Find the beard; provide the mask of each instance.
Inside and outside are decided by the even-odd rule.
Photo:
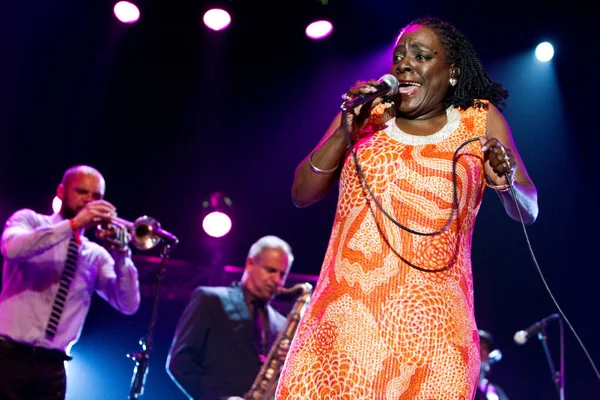
[[[83,207],[78,207],[74,208],[69,204],[72,203],[77,203],[75,200],[71,202],[70,196],[71,198],[70,193],[66,191],[62,200],[62,204],[60,214],[66,219],[70,219],[74,218]]]
[[[80,210],[81,209],[73,209],[72,207],[68,206],[68,199],[69,198],[65,197],[62,204],[61,211],[60,211],[62,216],[66,219],[71,219],[75,217]]]
[[[65,207],[64,206],[61,210],[61,212],[62,216],[66,219],[71,219],[75,217],[77,213],[73,209]]]

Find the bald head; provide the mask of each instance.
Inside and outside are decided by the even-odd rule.
[[[61,214],[66,218],[73,218],[88,202],[103,199],[105,191],[105,182],[103,177],[98,170],[92,167],[84,165],[78,165],[68,169],[63,176],[62,182],[58,185],[57,192],[58,198],[62,200]]]
[[[63,186],[67,186],[69,184],[73,182],[74,178],[80,175],[91,175],[96,177],[102,182],[102,186],[104,186],[104,179],[100,172],[96,169],[90,166],[84,165],[78,165],[70,168],[66,170],[64,174],[61,182]]]

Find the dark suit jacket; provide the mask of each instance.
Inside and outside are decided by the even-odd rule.
[[[225,398],[229,396],[241,396],[250,389],[260,369],[259,352],[252,339],[253,325],[244,298],[241,286],[229,287],[198,287],[194,292],[178,323],[167,361],[167,369],[169,374],[182,391],[191,398],[207,400]],[[277,335],[285,326],[286,318],[268,305],[269,331],[269,350]]]

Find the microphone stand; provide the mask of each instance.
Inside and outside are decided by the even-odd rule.
[[[542,344],[548,363],[552,377],[559,395],[560,400],[565,400],[564,387],[564,328],[562,319],[559,318],[560,330],[560,370],[556,370],[554,363],[549,351],[547,343],[546,327],[543,324],[539,333],[538,331],[538,337]]]
[[[127,357],[131,359],[135,362],[128,400],[133,400],[138,399],[143,393],[148,370],[149,355],[152,345],[152,336],[157,316],[157,309],[160,290],[160,285],[164,274],[165,266],[165,262],[174,244],[170,242],[165,242],[161,252],[161,261],[159,265],[159,269],[150,324],[146,336],[140,338],[139,343],[143,349],[140,352],[127,354]]]

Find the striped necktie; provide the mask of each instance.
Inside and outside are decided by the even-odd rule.
[[[45,334],[47,339],[52,340],[54,339],[67,297],[70,285],[75,275],[76,266],[78,255],[79,246],[74,235],[70,240],[68,247],[67,255],[64,269],[61,278],[58,290],[56,294],[50,317],[47,326]]]

